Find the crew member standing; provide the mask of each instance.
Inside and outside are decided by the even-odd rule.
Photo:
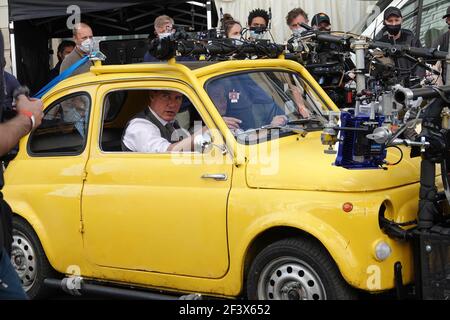
[[[443,16],[443,19],[445,19],[449,30],[441,35],[432,46],[433,47],[439,49],[437,50],[448,52],[449,50],[450,28],[450,5],[447,9],[446,15]],[[444,85],[446,81],[446,79],[447,65],[446,65],[445,61],[441,61],[442,67],[442,78]]]
[[[311,21],[311,26],[316,30],[328,32],[331,31],[331,23],[330,19],[328,15],[324,13],[319,13],[315,15],[314,16]]]
[[[93,52],[94,45],[93,32],[89,25],[83,23],[79,23],[74,26],[73,32],[73,36],[76,46],[74,50],[64,58],[60,68],[60,73],[64,72],[68,68],[87,55]],[[91,66],[93,66],[93,62],[88,60],[82,65],[72,73],[72,76],[87,72],[89,72]]]
[[[402,26],[403,18],[400,9],[393,7],[388,7],[384,13],[384,27],[375,38],[375,40],[395,45],[406,45],[412,47],[422,47],[419,39],[415,36],[413,32],[407,29],[403,29]],[[405,86],[411,86],[410,76],[413,75],[416,77],[418,83],[425,75],[425,68],[416,66],[416,62],[412,61],[405,57],[397,57],[394,58],[397,68],[400,69]]]

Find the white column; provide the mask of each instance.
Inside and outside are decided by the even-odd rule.
[[[11,65],[12,73],[17,79],[17,70],[16,57],[15,38],[14,27],[14,23],[12,20],[9,25],[10,39],[10,45],[11,61]]]
[[[207,1],[206,3],[207,15],[207,28],[208,30],[212,29],[212,5],[211,1]]]

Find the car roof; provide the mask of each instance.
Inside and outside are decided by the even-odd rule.
[[[199,78],[219,72],[228,71],[233,71],[247,68],[252,69],[260,67],[257,60],[233,61],[176,61],[174,59],[171,61],[151,62],[131,64],[115,65],[104,65],[97,63],[90,68],[90,72],[72,76],[65,79],[58,83],[45,94],[43,98],[49,97],[56,93],[69,88],[119,81],[136,80],[147,78],[174,79],[184,81],[189,84],[191,77]],[[277,64],[278,59],[268,59],[264,61],[274,68]],[[216,69],[215,65],[218,65]]]
[[[192,70],[195,70],[204,67],[216,64],[222,61],[181,61],[176,63],[184,65],[187,67]]]

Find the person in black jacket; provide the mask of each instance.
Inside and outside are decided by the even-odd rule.
[[[422,47],[420,41],[411,30],[401,28],[403,20],[401,10],[395,7],[388,7],[384,13],[384,28],[376,35],[374,40],[395,45],[406,45],[412,47]],[[395,62],[397,67],[400,71],[401,75],[400,76],[404,81],[404,86],[409,86],[416,82],[419,83],[421,79],[425,76],[425,69],[416,65],[416,63],[405,57],[395,57]],[[410,76],[415,77],[416,81],[411,81]]]
[[[444,33],[434,42],[432,46],[433,48],[437,48],[438,50],[448,52],[449,50],[450,28],[450,6],[448,6],[446,14],[441,18],[445,19],[446,23],[448,26],[449,30]],[[446,72],[447,66],[444,60],[441,62],[442,66],[442,77],[443,83],[447,85],[445,82],[446,82]]]
[[[21,283],[15,270],[11,263],[9,256],[11,251],[12,237],[12,216],[11,209],[4,199],[0,191],[0,300],[9,299],[28,299],[21,285]],[[6,122],[0,124],[0,157],[4,155],[18,143],[19,139],[27,134],[41,123],[42,117],[42,101],[28,98],[25,94],[18,92],[15,95],[17,114],[14,118]],[[0,113],[2,112],[5,101],[4,79],[0,76]],[[4,47],[2,35],[0,31],[0,59],[1,73],[3,73],[4,57]],[[0,167],[0,188],[3,188],[3,171]]]

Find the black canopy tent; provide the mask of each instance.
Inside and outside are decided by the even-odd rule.
[[[74,12],[71,6],[75,5],[79,7],[81,15],[81,21],[88,23],[92,28],[95,36],[134,35],[153,35],[153,19],[162,14],[166,14],[174,18],[176,23],[193,28],[196,31],[206,30],[217,23],[217,17],[213,1],[207,0],[188,1],[184,0],[159,0],[135,1],[118,0],[98,1],[76,0],[9,0],[9,8],[12,60],[20,82],[30,87],[31,92],[35,92],[48,82],[49,66],[49,40],[53,38],[67,38],[72,36],[72,32],[67,26],[67,19],[74,20],[70,17]]]

